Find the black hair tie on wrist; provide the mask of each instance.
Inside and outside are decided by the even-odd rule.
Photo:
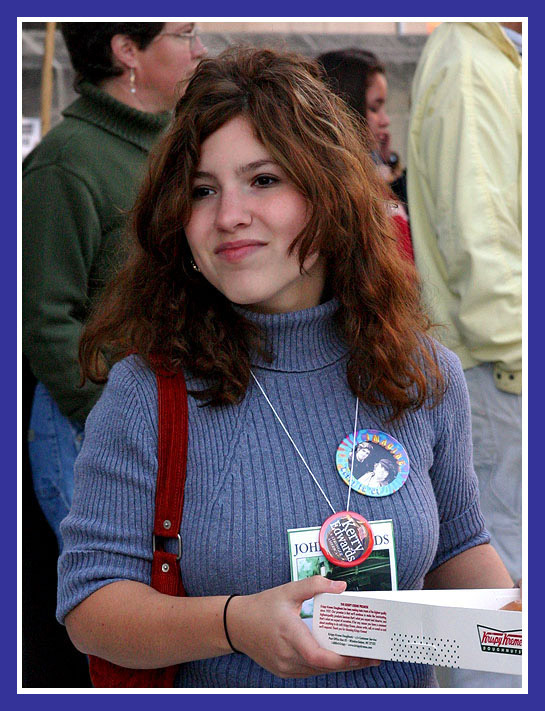
[[[231,642],[228,632],[227,628],[226,619],[227,608],[230,602],[234,597],[239,596],[238,594],[231,594],[228,598],[225,604],[223,614],[223,621],[225,636],[228,643],[232,651],[237,654],[241,654],[241,652],[234,647]]]

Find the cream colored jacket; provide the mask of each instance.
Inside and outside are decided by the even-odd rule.
[[[494,363],[496,386],[512,393],[521,393],[522,342],[521,143],[521,62],[519,54],[498,23],[486,23],[444,23],[433,32],[425,46],[413,81],[408,156],[408,195],[415,260],[423,281],[423,296],[433,321],[444,326],[435,333],[443,343],[457,353],[465,369],[484,363]]]

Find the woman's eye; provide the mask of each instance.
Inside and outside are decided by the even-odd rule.
[[[254,179],[254,185],[257,185],[259,187],[268,187],[278,182],[278,178],[272,176],[264,175],[260,175]]]
[[[192,195],[192,199],[199,200],[207,197],[215,192],[211,188],[204,186],[198,186],[193,188]]]

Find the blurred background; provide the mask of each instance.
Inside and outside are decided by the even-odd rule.
[[[314,57],[323,52],[348,47],[356,47],[372,51],[385,63],[388,82],[388,111],[391,121],[392,144],[400,154],[404,165],[406,161],[406,140],[408,121],[410,85],[421,50],[428,34],[439,23],[413,22],[272,22],[265,23],[221,22],[201,22],[199,26],[203,41],[212,57],[227,47],[241,42],[258,46],[270,46],[297,51],[309,57]],[[45,34],[45,23],[29,23],[22,23],[22,112],[25,120],[23,128],[23,158],[40,138],[40,93]],[[72,88],[73,73],[60,31],[56,30],[55,36],[51,114],[51,127],[61,119],[61,112],[76,96]]]
[[[312,58],[328,50],[355,47],[373,51],[385,65],[388,79],[388,111],[391,121],[392,145],[406,165],[406,140],[408,126],[410,86],[419,56],[428,35],[438,23],[360,22],[331,22],[225,23],[204,22],[199,24],[202,39],[212,57],[227,47],[240,43],[294,50]],[[63,627],[55,621],[57,548],[55,536],[47,524],[34,496],[26,444],[26,434],[35,382],[25,360],[23,364],[22,390],[23,398],[23,512],[23,550],[22,686],[36,688],[73,688],[90,687],[86,658],[74,649]],[[22,99],[21,141],[23,159],[39,141],[42,133],[41,93],[46,23],[23,22],[21,35]],[[61,120],[61,111],[77,96],[72,87],[74,76],[60,31],[55,29],[53,50],[50,122],[51,128]]]

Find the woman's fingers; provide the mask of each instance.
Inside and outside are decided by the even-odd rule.
[[[380,664],[380,660],[346,656],[338,654],[320,647],[305,624],[303,622],[303,629],[300,630],[296,640],[296,651],[308,667],[314,670],[312,673],[318,673],[343,671],[371,666],[376,666]]]
[[[280,587],[285,587],[288,597],[295,603],[299,605],[304,601],[320,593],[331,593],[338,594],[342,592],[346,589],[346,582],[342,581],[335,581],[319,575],[316,575],[293,583],[289,583]]]
[[[521,598],[520,600],[516,600],[511,602],[507,604],[500,609],[507,610],[522,611],[522,579],[519,579],[515,587],[520,588]]]
[[[343,656],[319,646],[306,625],[299,618],[294,620],[297,627],[293,638],[293,642],[295,651],[304,664],[306,674],[328,673],[372,666],[380,664],[379,660]],[[346,583],[342,581],[333,581],[321,576],[314,576],[294,583],[287,584],[286,589],[290,598],[297,607],[298,616],[302,601],[321,593],[331,593],[338,594],[346,590]]]

